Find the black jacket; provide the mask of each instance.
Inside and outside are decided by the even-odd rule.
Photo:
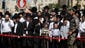
[[[24,27],[23,29],[23,24],[20,22],[17,23],[16,33],[14,33],[15,24],[13,28],[13,33],[17,35],[23,35],[24,29],[23,31]]]
[[[28,35],[33,35],[34,30],[33,23],[31,22],[29,22],[28,28],[27,25],[26,21],[24,22],[23,23],[24,31],[25,35],[27,30],[28,31]]]

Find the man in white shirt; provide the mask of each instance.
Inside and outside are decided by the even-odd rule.
[[[67,48],[67,42],[69,29],[70,23],[66,18],[63,22],[63,24],[60,29],[62,38],[63,39],[65,40],[61,40],[63,48]]]
[[[2,30],[1,28],[3,34],[4,33],[11,33],[12,30],[10,29],[15,26],[14,25],[14,24],[12,20],[11,20],[9,15],[7,13],[5,16],[5,20],[2,21]]]
[[[69,30],[70,22],[68,20],[64,20],[63,24],[60,29],[63,40],[64,38],[67,39]]]
[[[82,15],[81,22],[79,24],[79,35],[78,33],[79,36],[77,37],[80,37],[80,35],[83,36],[85,36],[85,17],[83,16]]]
[[[12,33],[12,29],[11,31],[12,27],[14,27],[14,23],[13,22],[10,18],[10,14],[5,14],[5,20],[2,21],[2,25],[1,32],[2,30],[1,34],[7,34],[7,35]],[[3,45],[5,45],[5,47],[10,48],[11,46],[11,41],[10,43],[11,39],[10,38],[4,37],[3,38]]]
[[[55,38],[60,38],[60,34],[59,25],[56,23],[52,24],[54,25],[52,30],[50,31],[49,36]],[[60,40],[53,40],[52,43],[52,48],[58,48],[59,47],[58,42]]]

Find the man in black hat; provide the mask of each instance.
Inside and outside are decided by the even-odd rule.
[[[14,48],[21,48],[22,46],[22,42],[21,44],[22,40],[20,37],[21,36],[22,36],[24,31],[23,28],[24,30],[23,25],[19,20],[20,20],[20,16],[18,15],[17,15],[13,18],[15,19],[14,24],[13,33],[14,35],[18,35],[18,38],[15,38],[14,41],[14,46],[15,44]]]
[[[38,17],[36,17],[33,19],[34,29],[33,35],[35,36],[39,36],[40,34],[41,24]],[[34,48],[40,48],[40,39],[38,38],[34,38]]]
[[[23,21],[24,32],[23,36],[29,36],[27,35],[32,36],[33,36],[34,28],[33,27],[32,18],[31,14],[27,13],[25,17],[26,21],[24,23]],[[33,39],[31,38],[27,38],[26,40],[25,38],[25,41],[23,41],[24,48],[25,47],[33,48]]]
[[[36,7],[32,7],[31,12],[32,10],[32,18],[36,17],[37,15],[37,8]]]
[[[50,16],[49,11],[49,7],[47,6],[45,6],[43,10],[42,14],[46,20],[48,18],[49,20]]]
[[[67,6],[65,5],[62,6],[61,17],[64,18],[67,16]]]

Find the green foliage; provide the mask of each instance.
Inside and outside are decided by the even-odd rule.
[[[50,4],[48,5],[50,9],[55,8],[59,8],[60,7],[59,4]]]

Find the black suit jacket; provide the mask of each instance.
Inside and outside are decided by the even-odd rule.
[[[33,23],[31,22],[29,22],[28,28],[27,25],[26,21],[24,22],[23,21],[24,31],[25,34],[27,30],[28,31],[28,35],[33,35],[34,30]]]
[[[24,29],[23,31],[24,27],[23,29],[23,24],[20,22],[17,23],[16,33],[14,33],[14,30],[15,26],[12,28],[14,29],[12,29],[14,34],[19,35],[23,35]]]

